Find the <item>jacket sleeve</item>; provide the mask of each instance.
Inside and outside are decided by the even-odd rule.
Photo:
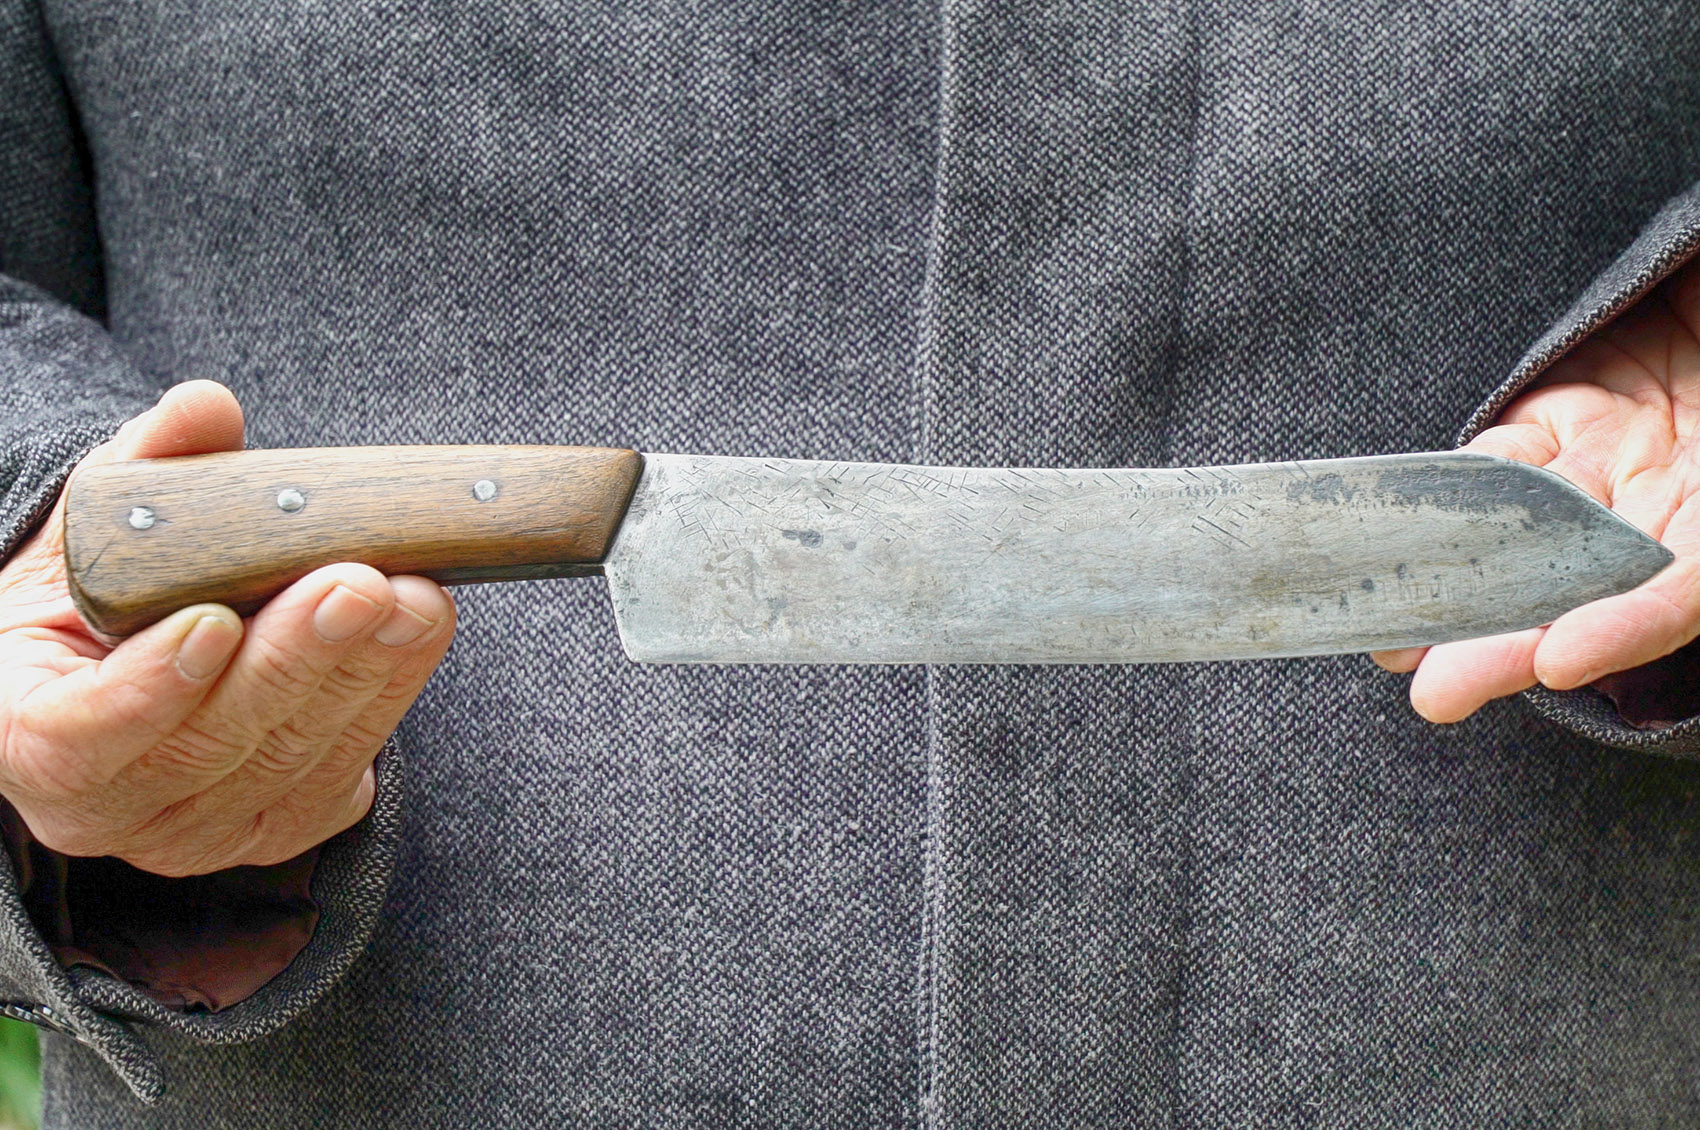
[[[1493,424],[1501,411],[1520,393],[1571,350],[1635,304],[1700,252],[1700,188],[1700,184],[1668,202],[1647,224],[1633,243],[1588,286],[1561,319],[1531,346],[1513,370],[1473,414],[1458,436],[1462,444]],[[1574,691],[1559,692],[1537,687],[1524,695],[1538,714],[1603,744],[1645,752],[1689,756],[1700,753],[1700,645],[1700,640],[1665,658]]]
[[[388,746],[379,759],[377,799],[368,818],[320,847],[298,872],[312,909],[286,955],[269,966],[283,970],[257,986],[249,975],[241,998],[212,1010],[129,974],[154,967],[147,945],[157,943],[166,961],[188,943],[238,981],[255,948],[239,927],[276,915],[277,883],[249,867],[198,880],[171,880],[129,871],[112,860],[71,860],[31,843],[14,814],[2,812],[7,850],[0,854],[0,1013],[67,1036],[96,1050],[139,1096],[148,1101],[163,1093],[162,1071],[135,1030],[140,1023],[200,1041],[220,1043],[255,1039],[283,1025],[330,989],[365,946],[385,895],[399,829],[399,760]],[[69,472],[84,454],[154,402],[170,375],[144,373],[129,361],[104,325],[104,287],[91,164],[35,0],[0,0],[0,561],[31,536],[53,505]],[[85,924],[118,914],[129,949],[117,963],[87,952]],[[223,901],[210,915],[185,915],[184,906],[207,906],[209,891]],[[238,925],[226,935],[208,927],[208,922]]]

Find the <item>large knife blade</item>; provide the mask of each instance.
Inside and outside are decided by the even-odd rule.
[[[1466,451],[1179,469],[1082,470],[961,468],[636,453],[583,448],[437,447],[244,452],[88,468],[69,489],[65,520],[67,572],[81,612],[100,631],[126,635],[186,604],[215,599],[247,612],[316,566],[349,559],[451,582],[605,573],[627,655],[645,662],[845,663],[1132,663],[1312,655],[1424,645],[1538,626],[1581,604],[1633,588],[1672,561],[1670,552],[1557,475],[1523,464]]]

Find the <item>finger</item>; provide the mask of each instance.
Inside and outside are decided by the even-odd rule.
[[[1532,410],[1523,410],[1517,422],[1504,423],[1484,431],[1466,445],[1463,450],[1499,456],[1543,468],[1560,476],[1604,505],[1613,505],[1613,479],[1610,454],[1619,450],[1615,434],[1594,436],[1574,435],[1566,439],[1560,437],[1548,411],[1538,405]]]
[[[398,592],[398,616],[384,627],[400,629],[391,637],[399,658],[390,677],[340,735],[336,749],[302,781],[297,790],[315,804],[345,794],[350,782],[369,766],[372,758],[414,703],[452,643],[455,624],[455,608],[447,593],[433,582],[416,576],[391,579]],[[398,625],[399,611],[404,604],[408,610],[409,622]]]
[[[192,852],[193,865],[200,869],[274,862],[290,858],[357,822],[371,801],[369,786],[360,801],[362,778],[370,776],[373,759],[429,678],[452,640],[454,606],[442,589],[424,578],[392,578],[398,596],[397,608],[362,649],[338,670],[358,671],[363,684],[380,665],[390,672],[381,685],[309,703],[309,707],[263,741],[262,746],[241,768],[161,814],[133,839],[131,849],[148,857],[150,869],[179,866],[187,845],[203,845]]]
[[[244,642],[212,693],[182,726],[137,766],[137,774],[171,780],[185,798],[235,771],[257,750],[262,739],[303,708],[319,691],[328,676],[369,637],[394,606],[394,593],[385,577],[365,565],[339,564],[316,570],[271,601],[250,621]]]
[[[1576,608],[1560,617],[1549,629],[1535,657],[1535,671],[1543,685],[1560,690],[1583,686],[1609,673],[1633,668],[1667,655],[1693,640],[1700,625],[1700,559],[1681,555],[1671,566],[1635,590]]]
[[[1523,418],[1516,422],[1499,424],[1480,433],[1464,446],[1463,450],[1511,459],[1537,466],[1548,466],[1560,452],[1556,440],[1548,428],[1530,418]],[[1394,673],[1414,672],[1423,664],[1429,648],[1405,648],[1371,653],[1371,659],[1384,669]],[[1442,669],[1455,660],[1442,653]],[[1449,691],[1444,697],[1449,701],[1454,697]]]
[[[1534,644],[1525,632],[1479,640],[1460,641],[1431,648],[1413,648],[1374,653],[1370,658],[1393,673],[1418,672],[1411,691],[1413,706],[1429,721],[1446,722],[1461,720],[1492,699],[1533,686],[1532,656]],[[1462,450],[1494,455],[1552,469],[1563,453],[1552,430],[1542,422],[1539,413],[1525,413],[1476,435]]]
[[[1428,649],[1423,647],[1416,647],[1375,652],[1370,653],[1371,660],[1385,670],[1394,673],[1407,673],[1416,669]]]
[[[313,778],[328,784],[328,792],[338,792],[347,779],[362,772],[416,699],[450,647],[455,627],[455,606],[445,589],[423,577],[403,576],[390,579],[397,598],[396,609],[375,634],[369,647],[383,649],[389,662],[388,676],[365,701],[360,712],[344,726],[332,754],[313,771]]]
[[[336,802],[319,807],[317,820],[299,830],[298,834],[287,839],[262,835],[258,851],[260,857],[275,863],[291,858],[307,849],[289,845],[303,842],[308,846],[322,843],[343,832],[365,818],[375,800],[376,782],[375,768],[370,764],[352,781],[352,785],[332,799]],[[276,816],[274,811],[262,815],[262,828]]]
[[[389,683],[342,736],[336,750],[256,818],[251,862],[288,859],[344,830],[364,816],[372,800],[373,759],[417,699],[452,642],[454,626],[454,604],[437,588],[433,609],[442,619],[427,633],[406,648],[407,656]],[[437,587],[413,577],[414,585]]]
[[[79,668],[41,683],[13,705],[4,760],[6,773],[27,786],[68,798],[80,797],[108,783],[178,727],[204,703],[244,636],[241,622],[231,610],[217,605],[196,605],[178,612],[129,639],[99,661],[84,660]]]
[[[1558,443],[1551,431],[1540,423],[1526,420],[1520,422],[1502,423],[1483,431],[1466,444],[1462,450],[1493,455],[1543,467],[1548,465],[1559,452]]]
[[[1595,384],[1571,381],[1544,387],[1520,396],[1506,409],[1499,424],[1478,436],[1466,449],[1481,450],[1541,466],[1567,479],[1602,503],[1611,504],[1614,485],[1622,476],[1626,441],[1635,432],[1623,411],[1633,403]]]
[[[1674,392],[1683,374],[1695,372],[1700,360],[1700,346],[1681,320],[1679,291],[1668,281],[1610,323],[1597,337],[1599,345],[1634,363],[1609,366],[1603,386],[1615,392],[1630,394],[1650,375],[1668,392]]]
[[[1545,629],[1536,628],[1484,638],[1443,644],[1429,648],[1414,676],[1410,692],[1412,707],[1425,719],[1439,724],[1462,721],[1492,699],[1520,692],[1536,684],[1534,657]]]
[[[126,423],[112,440],[95,451],[86,462],[95,464],[242,449],[244,426],[243,412],[233,393],[215,381],[195,380],[174,386],[166,391],[155,406]]]
[[[423,578],[405,577],[390,581],[396,604],[382,624],[327,673],[317,692],[283,723],[261,738],[253,755],[236,771],[194,797],[183,816],[190,820],[227,818],[231,812],[248,818],[274,804],[311,779],[317,779],[316,792],[343,794],[371,761],[446,650],[450,633],[443,628],[452,621],[452,605],[439,586]]]
[[[1543,411],[1553,410],[1554,405],[1547,397],[1549,393],[1564,404],[1563,415],[1578,423],[1613,413],[1617,396],[1631,395],[1643,385],[1653,370],[1642,364],[1615,334],[1620,324],[1639,317],[1640,303],[1596,335],[1591,336],[1560,358],[1526,390],[1518,400]],[[1665,351],[1662,347],[1658,351],[1661,360]]]

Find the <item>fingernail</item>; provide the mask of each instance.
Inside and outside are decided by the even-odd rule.
[[[234,652],[242,636],[239,628],[223,617],[208,615],[200,618],[184,638],[179,647],[176,663],[179,672],[188,679],[202,680],[220,671]]]
[[[318,604],[313,619],[315,630],[326,642],[340,642],[349,638],[370,624],[379,611],[379,604],[341,585],[337,585]]]
[[[398,605],[386,621],[375,634],[377,641],[386,646],[399,647],[412,643],[432,628],[438,622],[426,618],[404,605]]]

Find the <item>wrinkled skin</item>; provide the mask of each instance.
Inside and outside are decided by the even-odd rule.
[[[1546,467],[1574,483],[1670,549],[1677,558],[1665,571],[1633,591],[1572,610],[1545,628],[1431,647],[1378,653],[1374,659],[1389,671],[1415,671],[1410,693],[1413,707],[1431,722],[1453,722],[1466,718],[1488,701],[1539,684],[1558,690],[1580,687],[1610,673],[1630,669],[1675,651],[1700,634],[1700,315],[1700,264],[1692,264],[1566,357],[1505,409],[1495,426],[1483,432],[1467,447]]]
[[[366,566],[347,564],[320,569],[278,596],[247,622],[218,604],[189,607],[113,647],[82,624],[67,595],[58,510],[0,571],[0,788],[44,845],[75,856],[112,855],[159,874],[178,876],[289,859],[357,822],[373,804],[375,756],[445,653],[454,630],[454,606],[442,588],[420,577],[385,577]],[[244,440],[242,411],[229,391],[212,382],[190,382],[173,389],[80,465],[238,449]]]

